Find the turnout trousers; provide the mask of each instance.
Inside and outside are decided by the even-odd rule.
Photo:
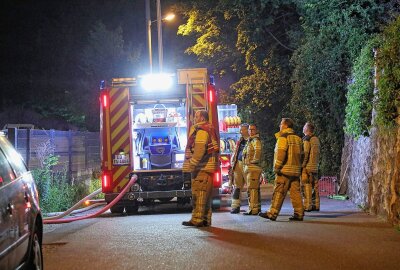
[[[282,206],[284,200],[288,191],[290,191],[290,197],[292,205],[294,209],[294,214],[300,217],[304,217],[304,211],[300,189],[300,181],[299,177],[295,177],[283,175],[276,175],[275,182],[272,199],[270,208],[268,212],[274,217],[278,216]]]
[[[194,224],[199,224],[206,221],[209,226],[211,225],[212,207],[211,208],[212,199],[213,173],[206,172],[202,171],[198,171],[193,173],[192,174],[192,206],[193,206],[191,222]]]
[[[246,178],[244,173],[243,162],[238,160],[235,166],[233,174],[234,176],[234,182],[233,180],[234,185],[234,189],[232,193],[232,200],[231,207],[232,209],[236,208],[240,208],[241,202],[241,191],[243,190]]]
[[[246,166],[245,165],[245,169],[244,169],[246,177],[247,183],[247,188],[248,198],[249,210],[247,210],[253,214],[258,214],[261,210],[261,206],[260,185],[260,178],[262,170],[261,168],[253,166],[252,167]]]
[[[321,208],[320,207],[319,185],[317,173],[309,173],[304,170],[303,170],[301,178],[302,186],[303,186],[304,198],[304,208],[306,211],[310,211],[314,208],[317,209]]]

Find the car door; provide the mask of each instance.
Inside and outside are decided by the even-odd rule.
[[[10,236],[11,244],[13,250],[9,257],[9,268],[13,269],[19,266],[23,260],[28,250],[29,240],[29,211],[26,211],[27,207],[27,201],[29,190],[26,179],[31,176],[27,171],[26,167],[21,157],[9,142],[4,138],[0,138],[0,144],[1,150],[11,167],[14,177],[9,185],[9,204],[11,205],[12,213]]]
[[[12,203],[13,191],[12,182],[15,178],[14,173],[8,161],[2,151],[0,149],[0,269],[10,269],[9,262],[11,255],[12,257],[13,249],[12,237],[13,229],[13,207]]]

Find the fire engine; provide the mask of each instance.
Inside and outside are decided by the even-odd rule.
[[[210,121],[218,131],[219,127],[217,108],[217,98],[213,81],[209,79],[206,68],[196,69],[179,69],[176,74],[152,74],[140,76],[136,78],[114,78],[109,85],[103,81],[100,88],[100,115],[102,191],[105,195],[105,200],[109,203],[116,197],[128,182],[132,174],[138,175],[138,180],[117,204],[111,208],[111,213],[121,213],[125,210],[129,214],[137,213],[140,205],[152,205],[159,203],[176,202],[180,204],[190,203],[191,197],[191,175],[182,171],[185,149],[187,142],[188,132],[193,123],[194,115],[197,110],[208,110]],[[221,205],[218,191],[221,185],[221,171],[214,174],[213,197],[213,207],[217,208]]]

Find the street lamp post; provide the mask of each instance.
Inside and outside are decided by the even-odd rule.
[[[150,73],[152,73],[152,53],[151,34],[151,25],[150,8],[150,0],[145,0],[146,17],[147,35],[147,42],[149,58],[149,65]]]
[[[163,18],[161,16],[161,7],[160,0],[157,0],[157,20],[152,21],[151,19],[150,12],[150,0],[146,0],[145,5],[146,11],[146,15],[147,37],[147,42],[148,48],[150,73],[152,73],[152,52],[151,31],[151,24],[156,21],[157,21],[158,38],[158,48],[159,66],[159,70],[160,74],[162,72],[163,58],[162,34],[162,21],[164,20],[168,21],[172,20],[175,16],[174,14],[169,14]]]
[[[157,21],[158,39],[158,48],[159,66],[159,73],[163,72],[162,71],[163,50],[162,43],[162,37],[161,12],[161,7],[160,0],[157,0]]]

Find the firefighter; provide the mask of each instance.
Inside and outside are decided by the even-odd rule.
[[[185,159],[183,167],[183,171],[187,172],[191,172],[192,178],[192,202],[193,206],[192,217],[189,221],[183,221],[181,225],[188,226],[202,227],[211,225],[212,208],[211,207],[212,197],[213,177],[218,167],[218,156],[219,148],[216,131],[212,125],[208,122],[209,120],[208,112],[204,110],[200,110],[195,113],[194,120],[194,124],[191,128],[185,152]]]
[[[304,208],[306,212],[315,211],[319,211],[320,206],[320,202],[318,180],[318,169],[320,149],[320,142],[317,136],[314,135],[315,128],[313,124],[308,122],[304,125],[303,130],[304,135],[303,139],[304,159],[302,165],[302,172],[301,179],[303,187],[304,193]]]
[[[248,129],[249,133],[249,138],[245,147],[242,154],[244,162],[244,172],[246,176],[247,183],[249,210],[243,214],[247,215],[257,215],[261,210],[260,185],[260,176],[262,171],[261,167],[261,163],[262,145],[259,136],[256,124],[250,124]]]
[[[247,140],[249,136],[248,130],[249,124],[242,124],[240,127],[240,132],[241,136],[237,142],[235,150],[231,158],[231,164],[232,166],[229,173],[230,175],[229,187],[232,188],[232,184],[234,186],[232,194],[231,214],[236,214],[240,212],[241,195],[241,191],[243,190],[246,179],[243,168],[243,157],[242,159],[243,149],[245,148]]]
[[[280,211],[288,190],[290,191],[290,197],[294,210],[294,215],[288,219],[294,221],[303,221],[304,210],[300,190],[300,182],[302,150],[302,139],[293,132],[293,121],[289,118],[282,118],[280,125],[280,132],[276,133],[277,141],[274,154],[274,171],[276,176],[272,200],[270,208],[267,212],[258,214],[262,217],[275,221]]]

